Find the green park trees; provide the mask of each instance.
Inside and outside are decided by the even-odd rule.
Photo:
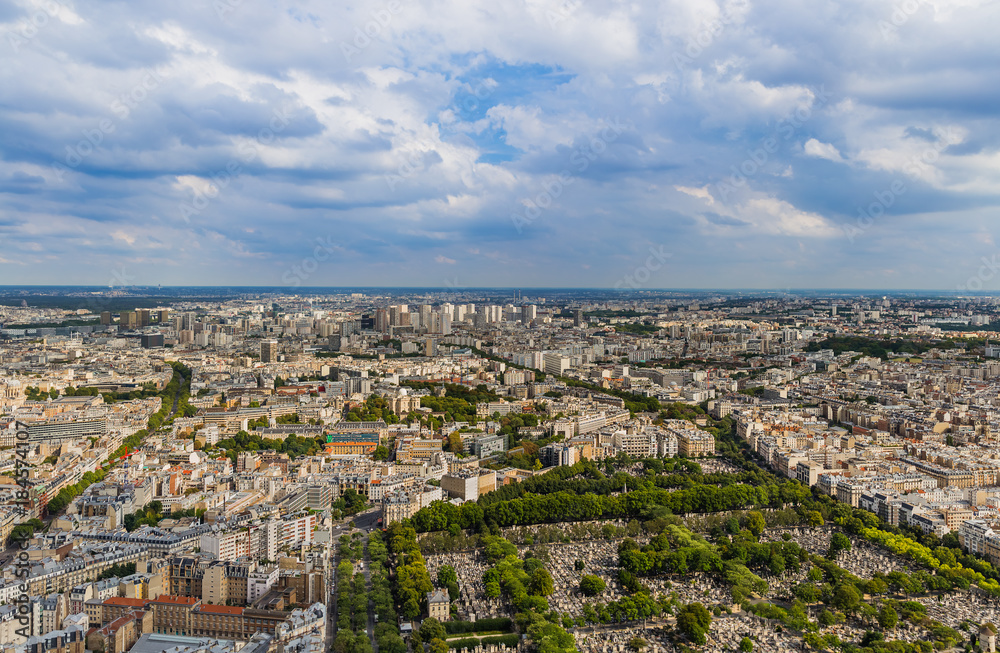
[[[678,632],[695,644],[702,645],[706,644],[706,636],[711,623],[711,614],[703,604],[697,602],[682,606],[679,610],[676,617],[676,625]]]

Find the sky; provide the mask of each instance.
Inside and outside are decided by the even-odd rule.
[[[1000,4],[995,0],[724,0],[492,0],[377,0],[343,3],[279,0],[0,0],[0,284],[363,286],[689,288],[867,288],[1000,290],[1000,148]]]

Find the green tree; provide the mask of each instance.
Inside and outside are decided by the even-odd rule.
[[[888,630],[892,630],[897,624],[899,620],[897,611],[891,606],[885,605],[878,611],[878,622],[881,628]]]
[[[855,586],[849,583],[842,583],[835,589],[833,600],[833,605],[847,614],[852,614],[857,611],[861,603],[861,596]]]
[[[437,582],[439,586],[446,587],[451,584],[458,582],[457,574],[454,568],[450,565],[444,565],[438,570],[437,577]]]
[[[594,575],[585,575],[581,578],[580,585],[580,589],[583,594],[589,597],[595,596],[603,592],[606,588],[606,584],[604,580],[598,576]]]
[[[751,511],[746,515],[745,522],[745,527],[753,534],[755,538],[759,538],[766,527],[766,523],[763,514],[758,511]]]
[[[699,645],[704,645],[707,641],[706,636],[711,623],[711,614],[703,604],[697,602],[682,606],[677,613],[676,626],[679,632],[692,642]]]
[[[743,637],[740,642],[739,647],[741,652],[747,653],[751,653],[753,649],[753,644],[752,640],[748,637]]]
[[[828,556],[831,560],[835,560],[840,551],[849,551],[851,548],[851,543],[849,538],[843,533],[837,532],[832,535]]]
[[[423,621],[419,629],[419,633],[421,641],[429,642],[435,639],[445,640],[447,636],[446,630],[439,620],[431,617]]]
[[[539,568],[534,570],[531,575],[529,585],[529,590],[531,594],[544,597],[551,595],[554,591],[554,583],[551,575],[545,568]]]

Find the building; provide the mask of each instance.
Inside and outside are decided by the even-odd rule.
[[[350,433],[329,433],[326,437],[325,454],[330,455],[356,455],[369,454],[375,451],[379,443],[379,433],[372,433],[352,432]]]
[[[480,495],[480,471],[477,467],[470,469],[465,469],[444,475],[441,479],[441,489],[450,496],[466,501],[476,501]],[[496,474],[492,472],[493,488],[495,490]]]
[[[560,376],[566,372],[570,366],[570,359],[557,353],[546,353],[543,357],[543,370],[547,375]]]
[[[34,422],[26,424],[19,424],[27,429],[28,435],[28,441],[34,444],[39,443],[60,443],[65,440],[76,440],[86,438],[103,438],[107,432],[107,420],[102,418],[90,420],[65,420],[41,422]]]
[[[705,432],[689,429],[677,433],[679,455],[689,457],[709,456],[715,454],[715,440],[712,434]]]
[[[60,630],[52,630],[42,635],[29,637],[23,646],[24,653],[85,653],[86,647],[86,628],[81,625],[71,625]]]
[[[106,653],[124,653],[132,647],[144,633],[152,632],[152,613],[144,610],[138,610],[129,613],[99,628],[91,630],[86,636],[86,649],[94,651],[102,651]]]
[[[442,622],[450,619],[450,600],[447,591],[442,589],[438,589],[427,594],[428,612],[429,618],[434,618]]]
[[[242,529],[237,531],[221,533],[208,533],[201,536],[200,545],[201,551],[212,554],[221,560],[232,560],[249,554],[249,540],[248,533]]]
[[[261,342],[260,349],[260,359],[262,363],[270,363],[277,362],[278,352],[278,342],[275,340],[265,340]]]

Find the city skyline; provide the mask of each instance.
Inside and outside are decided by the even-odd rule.
[[[371,0],[346,7],[307,2],[258,8],[237,0],[195,6],[136,2],[108,11],[103,3],[0,4],[4,41],[0,119],[0,275],[7,284],[58,284],[70,279],[99,286],[257,284],[290,288],[352,285],[454,287],[727,288],[892,288],[971,292],[1000,290],[993,212],[998,203],[996,53],[990,28],[1000,9],[990,2],[833,2],[816,12],[788,2],[762,6],[743,0],[715,3],[511,2],[492,7]]]

